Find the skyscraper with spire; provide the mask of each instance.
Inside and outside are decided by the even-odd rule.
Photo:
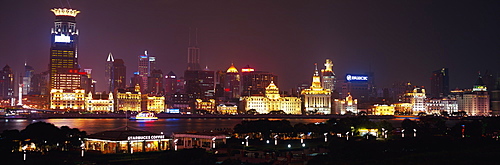
[[[151,56],[150,53],[149,55],[147,50],[146,52],[145,50],[144,55],[140,55],[138,58],[138,76],[141,77],[141,83],[139,84],[141,89],[141,92],[146,93],[147,93],[148,85],[148,78],[151,74],[151,70],[155,69],[155,63],[156,59],[155,56]]]
[[[189,41],[188,52],[188,56],[187,63],[188,61],[187,70],[201,70],[200,63],[200,49],[198,46],[197,33],[197,29],[196,27],[195,36],[195,43],[193,46],[191,43],[191,35],[189,35]],[[189,34],[191,34],[191,30],[190,28]]]
[[[50,10],[55,14],[56,18],[54,22],[54,26],[51,30],[50,62],[49,66],[50,82],[50,89],[75,89],[80,88],[80,69],[78,63],[78,37],[79,33],[76,27],[76,15],[81,12],[73,9],[61,8],[55,8]]]
[[[105,78],[107,82],[108,87],[108,91],[111,92],[114,90],[114,82],[113,80],[114,76],[113,68],[114,58],[111,52],[108,55],[105,65]]]
[[[312,83],[309,89],[305,89],[301,91],[301,94],[303,98],[305,111],[306,113],[321,114],[332,114],[331,93],[330,89],[325,89],[320,85],[322,84],[321,79],[317,66],[317,64],[315,64],[315,69],[312,81]]]

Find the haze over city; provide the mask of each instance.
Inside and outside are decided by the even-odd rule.
[[[410,81],[415,85],[429,86],[432,71],[445,67],[450,69],[450,88],[471,88],[479,71],[483,72],[487,70],[495,74],[500,70],[499,59],[500,25],[498,19],[500,2],[484,1],[471,3],[451,1],[389,1],[385,2],[373,1],[182,1],[171,0],[155,1],[112,0],[108,1],[85,0],[62,1],[50,0],[36,1],[17,0],[0,2],[0,66],[10,65],[18,75],[23,71],[24,61],[34,67],[37,73],[48,70],[50,40],[50,30],[53,25],[54,17],[50,9],[56,7],[70,7],[82,11],[76,18],[80,34],[78,52],[80,68],[91,68],[93,78],[97,79],[97,91],[107,90],[104,78],[104,64],[109,51],[117,58],[124,59],[128,74],[127,79],[137,70],[137,57],[147,50],[152,55],[157,57],[157,65],[165,74],[172,70],[180,77],[186,68],[189,30],[198,28],[198,42],[201,52],[201,64],[212,70],[226,70],[233,62],[238,69],[247,65],[259,70],[272,72],[281,78],[278,87],[282,90],[287,90],[304,81],[309,82],[316,62],[321,66],[326,58],[331,58],[334,64],[333,70],[341,80],[346,73],[360,74],[370,71],[375,72],[375,83],[381,87],[387,87],[395,81]]]

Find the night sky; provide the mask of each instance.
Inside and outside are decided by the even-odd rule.
[[[147,50],[157,58],[158,66],[165,74],[172,71],[181,77],[186,67],[189,28],[198,28],[198,44],[201,50],[201,66],[208,66],[210,70],[226,70],[233,62],[238,69],[248,64],[258,70],[268,71],[279,75],[280,82],[278,86],[282,90],[288,90],[301,82],[311,81],[315,62],[322,66],[326,58],[332,59],[337,76],[343,78],[346,73],[362,73],[372,70],[375,74],[375,82],[380,87],[388,87],[395,81],[410,81],[415,85],[429,86],[431,72],[448,66],[450,74],[450,88],[471,88],[475,81],[478,71],[500,73],[500,1],[377,1],[261,0],[150,0],[146,1],[130,0],[70,0],[68,5],[68,0],[1,0],[0,5],[0,67],[8,64],[20,75],[23,70],[24,61],[35,68],[37,73],[47,70],[49,61],[50,33],[55,17],[50,9],[56,7],[70,7],[82,11],[76,18],[80,34],[79,61],[81,67],[93,69],[93,76],[98,82],[97,91],[105,90],[106,86],[104,79],[104,63],[109,52],[113,53],[114,57],[124,59],[128,74],[128,80],[137,67],[137,57]]]

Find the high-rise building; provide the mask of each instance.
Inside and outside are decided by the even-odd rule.
[[[224,78],[222,82],[221,82],[224,93],[224,97],[230,99],[232,99],[239,98],[241,93],[240,88],[240,76],[237,69],[234,65],[235,64],[231,64],[231,65],[227,70],[224,76]]]
[[[113,83],[112,90],[119,89],[125,89],[126,87],[126,74],[127,74],[123,59],[115,59],[113,63],[113,70],[112,68],[113,78],[112,76]]]
[[[449,88],[449,79],[448,68],[443,68],[439,70],[437,70],[432,72],[431,81],[431,97],[438,98],[446,97],[449,93],[450,89]]]
[[[185,86],[185,91],[190,97],[191,98],[213,98],[215,95],[215,75],[214,71],[200,70],[186,70],[184,74]]]
[[[14,74],[10,66],[8,65],[7,65],[1,70],[0,75],[0,99],[10,99],[14,97],[14,87],[15,89],[14,82]]]
[[[272,73],[264,71],[255,71],[255,69],[250,67],[247,64],[247,66],[241,69],[241,95],[249,96],[252,95],[264,95],[266,90],[266,87],[270,85],[271,80],[273,83],[278,84],[278,76]]]
[[[313,76],[312,83],[309,89],[305,89],[301,91],[301,94],[303,98],[304,105],[305,111],[306,113],[325,114],[332,114],[331,93],[330,89],[325,89],[320,85],[322,84],[318,69],[317,70],[317,66],[315,63],[315,72]]]
[[[167,97],[168,100],[169,96],[177,92],[180,92],[180,88],[179,90],[178,85],[179,82],[177,81],[178,79],[176,75],[171,70],[165,77],[165,94]]]
[[[25,68],[24,75],[22,77],[22,93],[23,95],[27,95],[31,90],[31,83],[32,77],[33,77],[35,73],[34,68],[30,66],[25,63]]]
[[[493,89],[490,89],[490,103],[491,105],[492,115],[500,115],[500,76],[496,81]]]
[[[160,70],[155,69],[151,70],[150,76],[148,78],[148,94],[159,95],[161,94],[162,96],[164,93],[164,84],[163,86],[164,81],[163,72]]]
[[[147,91],[148,87],[148,77],[150,76],[151,72],[151,70],[155,69],[155,56],[150,56],[146,50],[144,54],[145,55],[140,55],[138,61],[138,74],[141,79],[142,80],[140,84],[141,90],[143,93]]]
[[[425,89],[416,87],[410,92],[404,95],[407,99],[404,101],[411,103],[412,107],[412,114],[414,115],[418,115],[422,113],[424,114],[428,114],[427,113],[426,94]]]
[[[48,71],[45,71],[45,72],[34,74],[34,75],[31,80],[31,88],[29,93],[31,94],[38,95],[44,95],[48,96],[50,92],[49,87],[49,79],[50,79]]]
[[[321,70],[321,86],[325,89],[330,89],[330,91],[335,91],[336,79],[335,74],[333,71],[333,64],[331,60],[330,59],[326,59],[326,61],[324,65],[325,67],[326,68]]]
[[[193,45],[191,45],[191,37],[189,34],[189,42],[188,51],[187,70],[201,70],[200,63],[200,48],[198,47],[197,34],[197,30],[196,28],[195,39],[195,44]],[[190,31],[189,33],[191,33]]]
[[[360,102],[364,102],[368,101],[372,94],[372,89],[373,85],[370,80],[372,78],[368,75],[361,75],[347,74],[345,77],[345,81],[341,83],[340,89],[340,97],[345,99],[348,95],[352,95],[354,98],[358,98]]]
[[[54,22],[54,26],[51,31],[51,40],[49,69],[50,79],[50,89],[68,89],[72,90],[80,88],[80,78],[78,60],[78,54],[77,50],[78,44],[78,37],[79,33],[76,27],[76,15],[81,12],[73,9],[61,8],[55,8],[50,10],[55,14],[56,18]]]
[[[113,77],[114,79],[114,71],[113,67],[114,63],[114,58],[111,52],[108,55],[105,65],[105,78],[107,82],[108,87],[108,91],[111,92],[114,90],[114,82]]]

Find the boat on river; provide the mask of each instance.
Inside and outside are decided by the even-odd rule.
[[[134,120],[158,120],[158,116],[157,118],[153,112],[145,111],[143,111],[141,112],[136,115],[129,118],[129,119]]]

